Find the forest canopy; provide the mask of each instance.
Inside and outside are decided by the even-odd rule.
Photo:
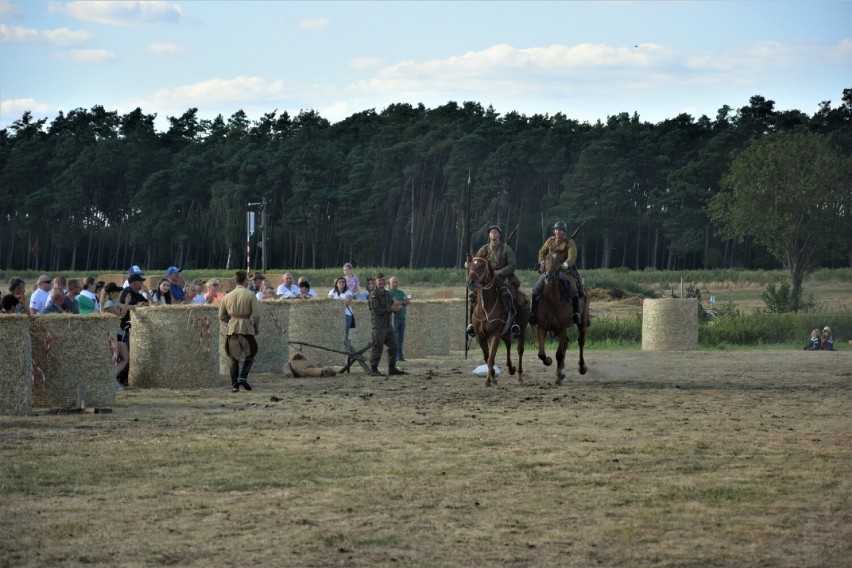
[[[200,119],[196,108],[169,119],[166,132],[156,131],[155,116],[138,109],[122,115],[99,106],[60,113],[54,120],[36,119],[29,111],[0,133],[0,267],[23,270],[123,271],[133,263],[148,267],[229,268],[245,265],[248,210],[258,211],[258,226],[248,243],[254,268],[262,259],[259,203],[265,203],[267,262],[270,267],[322,268],[350,261],[359,265],[420,268],[460,266],[468,248],[484,243],[489,224],[501,224],[523,267],[532,267],[536,252],[555,220],[564,219],[572,230],[586,222],[577,238],[581,268],[669,269],[730,267],[777,268],[783,264],[760,239],[711,218],[708,204],[722,191],[734,159],[755,141],[784,132],[807,132],[843,161],[838,192],[837,228],[814,257],[822,267],[852,266],[852,242],[850,160],[852,153],[852,89],[845,89],[839,107],[823,101],[813,117],[799,111],[775,111],[775,102],[755,95],[739,110],[724,105],[713,119],[682,114],[653,125],[635,114],[619,113],[593,124],[555,115],[500,114],[475,102],[450,102],[435,109],[401,104],[359,112],[333,125],[312,109],[293,116],[271,112],[251,121],[241,109],[228,118]],[[470,226],[465,214],[468,191],[471,204]],[[819,207],[819,203],[806,200],[797,207]]]

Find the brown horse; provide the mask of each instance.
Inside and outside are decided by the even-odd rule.
[[[494,362],[501,338],[506,346],[507,356],[507,367],[510,375],[514,375],[517,370],[518,382],[522,383],[523,368],[522,363],[526,329],[529,317],[529,308],[517,310],[517,323],[521,330],[518,340],[518,365],[517,369],[512,365],[511,351],[512,337],[511,333],[512,317],[511,310],[507,307],[501,291],[501,283],[488,260],[477,256],[468,263],[468,283],[470,290],[477,290],[477,298],[472,315],[472,324],[488,368],[486,387],[497,383],[494,373]]]
[[[552,360],[545,352],[545,341],[547,332],[552,332],[558,337],[559,342],[556,353],[557,366],[555,384],[561,384],[565,377],[564,370],[565,352],[568,346],[568,330],[574,325],[571,301],[563,291],[560,281],[560,271],[564,270],[565,255],[557,251],[551,251],[545,258],[545,274],[544,285],[537,308],[537,328],[539,343],[538,357],[547,366],[552,365]],[[584,359],[584,349],[586,332],[589,325],[589,303],[586,297],[581,310],[581,323],[577,325],[579,353],[578,369],[580,374],[586,374],[587,368]]]

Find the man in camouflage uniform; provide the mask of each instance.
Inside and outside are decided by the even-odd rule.
[[[494,270],[494,274],[500,278],[502,294],[507,298],[507,302],[515,317],[517,313],[517,308],[514,301],[521,284],[515,273],[517,264],[515,254],[509,245],[501,241],[502,231],[499,225],[491,225],[488,230],[489,242],[478,250],[475,256],[487,259]],[[473,311],[476,304],[477,296],[476,291],[471,291],[469,296],[470,302],[470,309],[469,320],[472,320]],[[520,334],[520,328],[517,323],[513,323],[511,330],[515,337]],[[471,337],[475,335],[472,322],[467,327],[466,333]]]
[[[381,376],[378,365],[381,358],[383,345],[387,346],[388,362],[388,375],[404,375],[408,373],[396,368],[397,343],[395,330],[391,322],[392,314],[401,310],[403,303],[395,302],[389,292],[385,289],[386,283],[385,274],[377,273],[375,277],[375,288],[370,292],[368,303],[371,314],[372,330],[372,347],[370,360],[371,376]]]
[[[530,324],[536,324],[536,313],[538,300],[543,289],[545,276],[544,272],[544,259],[552,251],[558,251],[564,254],[566,258],[565,264],[567,270],[560,270],[559,275],[560,281],[567,286],[572,305],[574,323],[579,325],[581,321],[579,302],[578,283],[574,274],[577,251],[576,245],[573,239],[567,237],[567,224],[561,220],[555,223],[553,227],[554,235],[548,238],[538,252],[538,261],[542,274],[533,289],[533,295],[530,318]]]

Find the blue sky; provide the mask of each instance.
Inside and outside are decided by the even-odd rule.
[[[254,121],[264,113],[314,109],[333,123],[368,108],[380,111],[394,103],[423,104],[431,108],[451,102],[475,101],[500,113],[556,114],[591,122],[622,112],[638,113],[642,120],[657,122],[683,113],[714,118],[721,106],[743,107],[754,94],[775,101],[777,110],[797,109],[812,115],[822,100],[839,106],[843,89],[852,87],[852,0],[817,1],[607,2],[518,2],[514,1],[388,2],[184,1],[180,2],[0,0],[0,128],[5,128],[30,109],[35,118],[54,118],[57,112],[100,105],[123,114],[138,108],[157,117],[158,131],[167,129],[167,118],[197,106],[201,118],[227,117],[242,109]]]

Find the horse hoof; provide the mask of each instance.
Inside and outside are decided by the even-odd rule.
[[[551,365],[553,361],[551,357],[547,356],[543,361],[545,366],[549,366]]]
[[[514,376],[516,372],[517,369],[514,367],[510,367],[509,370],[509,374],[510,376]]]
[[[581,375],[585,375],[587,371],[587,368],[584,364],[581,368],[580,366],[579,372]]]

